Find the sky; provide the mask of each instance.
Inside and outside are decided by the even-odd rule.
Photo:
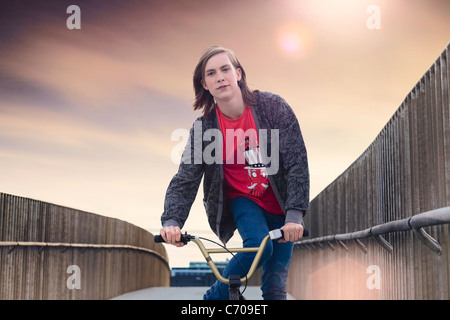
[[[127,221],[154,233],[158,233],[166,189],[178,166],[171,158],[178,141],[172,141],[171,136],[176,129],[189,129],[200,113],[192,110],[193,96],[192,77],[194,68],[202,52],[211,45],[221,45],[234,50],[245,69],[250,87],[279,94],[289,103],[298,118],[308,152],[312,199],[343,172],[372,142],[410,91],[450,41],[450,1],[442,0],[259,0],[204,1],[200,0],[126,1],[73,0],[37,1],[1,1],[0,24],[0,192],[41,200]],[[201,201],[201,187],[184,230],[217,240],[209,228]],[[186,266],[189,261],[202,259],[195,248],[167,248],[172,266]],[[71,4],[79,6],[79,17],[73,10],[66,11]],[[240,243],[237,235],[230,244]],[[78,22],[80,29],[68,28]]]

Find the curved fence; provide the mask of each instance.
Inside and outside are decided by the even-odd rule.
[[[168,286],[170,282],[170,272],[166,251],[162,245],[154,243],[152,234],[143,229],[123,221],[31,199],[0,193],[0,299],[108,299],[127,292],[153,286]]]
[[[448,46],[408,95],[396,112],[365,152],[342,174],[315,198],[311,201],[309,212],[305,220],[306,226],[310,231],[310,238],[296,243],[289,280],[289,292],[299,299],[450,299],[450,230],[448,212],[450,204],[450,125],[449,82],[450,66],[448,62],[450,47]],[[443,220],[438,223],[424,222],[437,208]]]

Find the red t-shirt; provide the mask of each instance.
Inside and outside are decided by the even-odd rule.
[[[257,203],[268,212],[282,216],[283,212],[270,185],[266,169],[260,160],[257,128],[250,109],[247,105],[243,114],[238,119],[229,119],[224,115],[216,105],[216,111],[219,123],[223,136],[223,158],[224,188],[225,196],[230,199],[235,197],[242,196],[248,197]]]

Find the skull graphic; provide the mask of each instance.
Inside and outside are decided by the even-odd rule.
[[[264,167],[258,168],[245,167],[247,168],[250,181],[250,185],[246,187],[251,191],[248,193],[254,196],[261,196],[269,186],[268,183],[267,172],[265,168]]]
[[[246,187],[250,190],[249,194],[253,195],[258,197],[262,195],[269,186],[268,181],[268,175],[265,166],[262,162],[260,153],[259,146],[256,145],[252,146],[249,141],[249,137],[246,137],[244,143],[240,147],[241,152],[243,152],[245,157],[246,163],[245,169],[249,170],[248,171],[249,181],[249,186]]]

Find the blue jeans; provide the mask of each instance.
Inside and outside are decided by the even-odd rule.
[[[237,228],[242,239],[244,247],[258,247],[263,239],[268,234],[270,230],[280,228],[284,225],[285,217],[282,215],[277,215],[269,213],[263,209],[255,202],[245,197],[237,197],[232,200],[232,209],[233,215]],[[260,261],[258,267],[263,266],[262,284],[261,288],[263,298],[270,300],[286,300],[286,287],[293,247],[293,242],[282,243],[278,243],[278,240],[269,240],[263,253]],[[245,276],[250,268],[256,253],[238,253],[235,258],[231,259],[224,271],[222,275],[227,278],[231,275],[236,275]],[[228,285],[217,280],[214,284],[205,294],[203,298],[206,300],[228,300],[229,295],[228,290]],[[241,264],[243,265],[246,270],[243,270]],[[236,257],[241,263],[236,261]]]

